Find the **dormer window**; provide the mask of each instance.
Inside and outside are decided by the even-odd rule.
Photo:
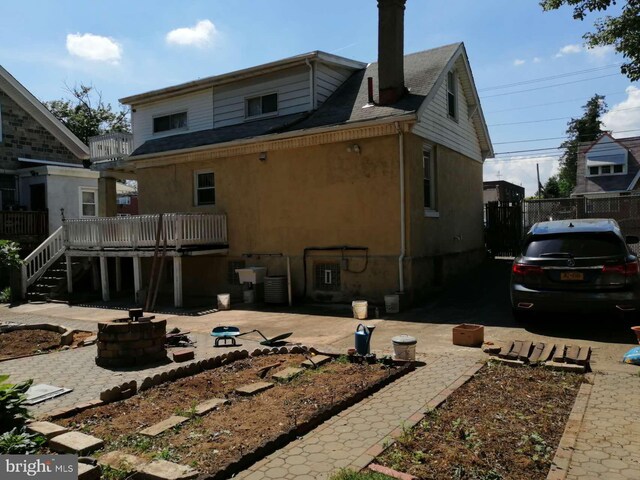
[[[249,118],[278,112],[278,96],[276,92],[271,94],[264,95],[248,98],[246,100],[246,117]]]
[[[588,176],[619,175],[627,173],[627,152],[604,155],[595,155],[596,152],[592,155],[588,153],[586,157],[587,175]]]
[[[187,128],[187,112],[180,112],[167,115],[159,116],[153,118],[153,133],[159,133],[174,130],[179,130]]]

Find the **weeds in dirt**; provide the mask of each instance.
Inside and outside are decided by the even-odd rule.
[[[343,364],[349,364],[350,362],[348,356],[344,355],[340,355],[334,360],[336,363]]]
[[[154,459],[158,459],[168,461],[173,461],[177,459],[177,455],[175,453],[171,448],[167,447],[165,447],[157,452],[153,457]]]
[[[348,469],[342,469],[338,471],[338,472],[331,476],[329,480],[392,480],[392,478],[388,476],[376,472],[368,471],[364,470],[359,472]]]
[[[191,406],[189,409],[185,410],[180,408],[175,410],[175,415],[186,417],[192,419],[197,416],[196,406],[197,406],[196,402],[192,402]]]
[[[128,475],[126,471],[121,470],[113,468],[107,465],[103,465],[101,468],[101,480],[122,480],[126,479]]]

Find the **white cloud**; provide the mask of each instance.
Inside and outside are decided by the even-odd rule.
[[[532,61],[534,62],[532,63],[541,63],[542,61],[543,60],[539,57],[534,57]]]
[[[542,156],[540,157],[502,157],[485,161],[483,171],[483,177],[485,181],[502,179],[524,187],[526,196],[530,196],[535,195],[537,188],[536,163],[540,169],[540,179],[543,186],[550,176],[556,174],[558,170],[558,156]]]
[[[626,88],[627,98],[621,102],[613,106],[607,113],[602,116],[603,128],[614,132],[614,136],[616,132],[622,132],[621,137],[635,136],[640,134],[640,88],[634,86],[630,86]],[[630,130],[639,130],[635,132],[627,132]]]
[[[599,46],[587,48],[586,51],[588,55],[597,59],[602,59],[610,54],[614,52],[613,46],[608,45],[604,46]]]
[[[517,66],[521,66],[525,64],[526,62],[525,60],[521,59],[516,59],[515,61],[514,59],[513,65],[517,67]]]
[[[219,35],[218,31],[214,24],[209,20],[199,20],[194,27],[188,27],[178,28],[171,31],[166,35],[166,42],[169,44],[184,46],[189,46],[204,47],[212,44]]]
[[[570,44],[561,48],[555,56],[557,58],[567,55],[580,53],[582,51],[582,47],[578,44]]]
[[[121,45],[111,38],[89,33],[83,34],[68,34],[66,38],[66,48],[70,54],[87,60],[107,62],[117,64],[121,58],[122,54],[122,49]]]

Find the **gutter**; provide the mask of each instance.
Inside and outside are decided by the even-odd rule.
[[[316,107],[315,80],[314,65],[310,62],[308,58],[306,58],[305,63],[309,69],[309,88],[310,98],[309,107],[312,112]]]
[[[216,144],[205,145],[189,148],[137,155],[127,157],[127,162],[134,162],[140,160],[152,159],[162,157],[195,153],[220,148],[228,148],[257,143],[294,138],[311,135],[334,132],[353,129],[363,127],[394,123],[397,125],[398,122],[416,120],[416,112],[413,113],[389,117],[383,117],[375,119],[337,125],[298,130],[293,132],[285,133],[277,133],[265,135]]]
[[[404,134],[398,122],[396,122],[395,125],[398,133],[399,151],[399,171],[400,183],[399,182],[400,191],[400,254],[398,258],[399,290],[400,293],[404,293],[404,266],[403,264],[406,253],[406,233],[405,229],[406,223],[405,200],[404,158]]]

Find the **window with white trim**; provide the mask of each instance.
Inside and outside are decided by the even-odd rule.
[[[187,111],[154,117],[153,120],[153,133],[160,133],[173,130],[183,130],[187,129]]]
[[[86,188],[80,187],[80,217],[96,217],[98,214],[98,201],[97,196],[98,194],[97,189],[90,188]]]
[[[278,97],[277,93],[273,93],[269,94],[248,98],[246,100],[246,116],[247,118],[270,114],[273,113],[277,113],[278,107]]]
[[[215,193],[215,175],[213,171],[200,171],[194,173],[194,180],[195,204],[196,206],[215,205],[216,196]]]
[[[447,75],[447,104],[448,114],[451,119],[458,120],[458,113],[457,80],[455,73],[451,70]]]
[[[423,173],[423,193],[425,213],[430,212],[436,212],[437,208],[436,161],[435,162],[434,148],[428,145],[424,145],[422,153]]]

